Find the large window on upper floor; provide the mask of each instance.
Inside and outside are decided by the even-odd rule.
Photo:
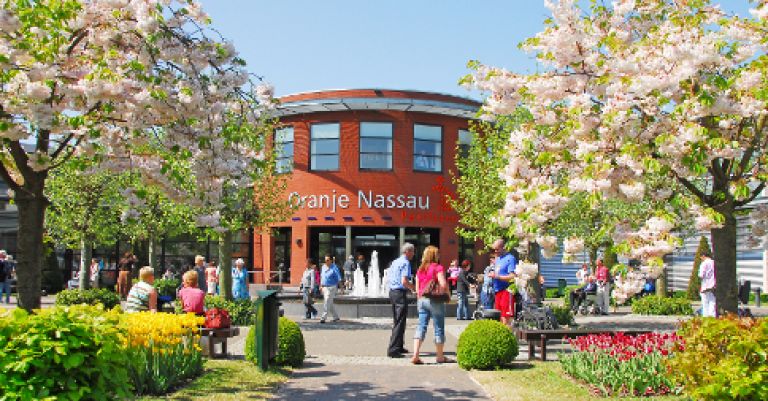
[[[276,171],[279,173],[285,173],[293,170],[294,152],[294,131],[293,127],[285,127],[276,130],[275,135],[275,142],[274,140],[276,155]]]
[[[393,144],[392,137],[393,127],[392,123],[384,122],[360,122],[360,155],[359,168],[362,170],[392,170],[392,148]]]
[[[461,158],[465,158],[469,156],[470,149],[472,140],[472,133],[468,130],[458,130],[458,152],[457,157]]]
[[[311,141],[310,164],[310,169],[317,171],[335,171],[339,169],[340,130],[340,123],[319,123],[311,125]]]
[[[442,128],[438,126],[414,124],[414,143],[413,166],[414,171],[438,172],[442,172]]]

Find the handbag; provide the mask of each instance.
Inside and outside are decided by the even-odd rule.
[[[434,301],[443,302],[448,302],[450,299],[449,295],[442,290],[439,284],[438,280],[433,278],[428,281],[425,285],[422,295]]]
[[[225,309],[217,308],[213,308],[205,311],[205,327],[211,329],[216,329],[229,328],[231,325],[231,319],[229,314]]]

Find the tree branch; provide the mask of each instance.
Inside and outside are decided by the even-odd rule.
[[[699,189],[691,182],[685,178],[680,176],[675,173],[675,176],[680,183],[687,189],[709,206],[713,206],[711,197]]]

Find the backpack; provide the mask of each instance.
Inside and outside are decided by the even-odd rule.
[[[228,312],[224,309],[218,308],[213,308],[205,311],[205,327],[211,329],[216,329],[229,328],[231,325],[231,319]]]
[[[6,262],[4,261],[0,261],[0,282],[4,282],[9,274],[10,274],[10,269],[6,269]],[[5,270],[9,270],[8,272]]]

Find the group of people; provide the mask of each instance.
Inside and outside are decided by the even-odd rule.
[[[322,293],[323,299],[323,312],[321,316],[320,323],[325,323],[329,315],[332,316],[332,321],[335,322],[340,320],[335,307],[334,301],[339,289],[340,285],[344,285],[342,275],[332,256],[326,254],[323,264],[319,270],[312,258],[308,258],[306,262],[306,268],[302,275],[300,289],[305,307],[305,318],[315,318],[318,312],[314,305],[313,296],[319,288]]]
[[[602,259],[598,258],[595,264],[595,268],[594,272],[590,271],[589,267],[586,263],[575,273],[580,287],[572,291],[569,295],[571,307],[574,312],[579,311],[588,294],[594,294],[596,297],[595,303],[599,314],[605,315],[609,315],[611,285],[612,279],[609,268],[605,266]]]
[[[450,299],[450,281],[454,281],[450,275],[454,272],[458,302],[457,319],[469,319],[468,306],[468,295],[473,283],[468,279],[471,266],[470,261],[463,261],[457,272],[458,261],[454,260],[451,264],[452,269],[450,274],[439,262],[439,248],[430,245],[424,250],[421,261],[412,283],[410,261],[414,257],[415,249],[411,243],[405,243],[402,248],[402,256],[394,261],[389,270],[388,280],[389,295],[393,313],[393,326],[387,351],[387,355],[392,358],[399,358],[410,352],[404,348],[404,336],[407,318],[408,294],[412,290],[417,297],[418,324],[414,335],[413,354],[410,362],[417,365],[424,363],[420,357],[420,352],[430,320],[433,321],[436,350],[436,362],[441,363],[454,362],[444,355],[446,302]],[[493,306],[501,312],[502,323],[508,324],[513,315],[513,299],[507,289],[509,282],[516,277],[517,256],[505,250],[505,241],[500,239],[492,244],[494,264],[485,271],[485,283],[493,292]]]
[[[182,306],[182,311],[200,314],[204,314],[204,301],[206,294],[217,294],[218,289],[220,269],[213,263],[206,264],[204,256],[198,255],[195,259],[195,266],[183,273],[181,286],[177,292],[177,297]],[[155,273],[152,267],[146,266],[139,269],[139,281],[127,291],[125,308],[125,312],[158,311],[158,294],[153,285],[155,280]],[[247,283],[247,270],[243,259],[238,258],[231,269],[232,279],[232,293],[234,299],[250,299]],[[130,263],[136,263],[135,256],[127,253],[124,257],[127,269],[122,271],[130,272]],[[118,292],[124,288],[118,278]],[[128,278],[128,272],[124,275]]]

